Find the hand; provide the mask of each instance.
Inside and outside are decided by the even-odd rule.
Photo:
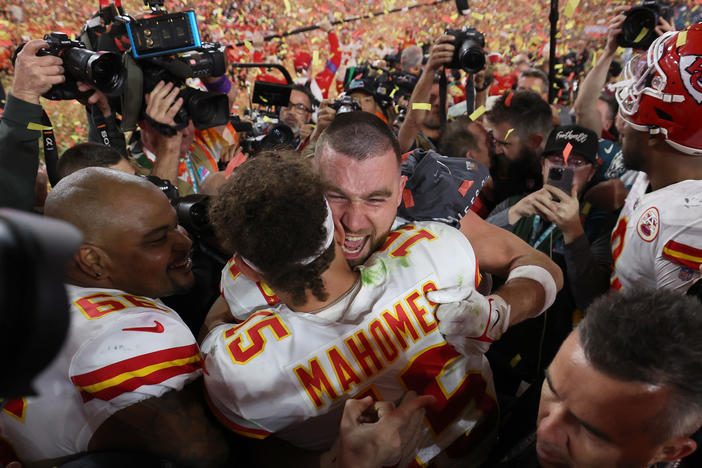
[[[319,28],[326,33],[327,33],[332,30],[332,25],[330,21],[326,18],[319,23]]]
[[[543,188],[526,196],[519,200],[516,204],[509,208],[508,215],[508,221],[510,224],[514,224],[522,218],[536,214],[543,216],[542,208],[550,203],[552,199],[551,193]]]
[[[580,219],[580,206],[577,191],[577,187],[573,186],[570,196],[560,189],[547,184],[543,186],[552,196],[560,200],[558,201],[553,200],[548,204],[549,212],[547,217],[550,222],[555,223],[558,228],[563,232],[565,244],[569,244],[584,233]]]
[[[150,93],[145,96],[146,104],[146,113],[150,118],[159,123],[174,126],[176,125],[174,118],[180,109],[183,103],[183,98],[178,96],[180,89],[169,82],[167,83],[160,81],[153,89]]]
[[[428,300],[439,304],[435,314],[439,322],[438,329],[445,337],[447,342],[462,354],[485,354],[492,342],[500,338],[509,326],[510,307],[500,296],[494,295],[485,297],[469,286],[457,286],[428,292],[426,296]]]
[[[301,140],[303,141],[312,134],[313,131],[315,127],[313,124],[305,124],[300,127],[299,134]]]
[[[617,38],[622,32],[622,26],[626,18],[625,14],[632,6],[617,6],[615,10],[616,15],[610,19],[608,26],[607,41],[605,47],[605,54],[610,56],[615,54],[618,47]]]
[[[668,22],[665,18],[661,17],[659,17],[659,23],[655,28],[655,32],[660,36],[666,33],[667,32],[675,31],[676,30],[674,25],[672,22]]]
[[[14,97],[33,104],[39,104],[39,97],[50,90],[52,86],[65,82],[63,62],[60,58],[49,55],[40,57],[36,55],[39,50],[49,46],[44,40],[32,40],[26,44],[17,56],[15,64],[15,74],[12,91]]]
[[[390,402],[374,402],[370,396],[358,400],[350,399],[346,401],[340,427],[339,445],[337,460],[339,468],[352,467],[356,468],[375,467],[396,464],[403,459],[412,460],[418,449],[418,445],[421,441],[424,413],[424,407],[437,401],[433,396],[426,395],[417,397],[413,392],[408,392],[403,398],[401,405],[397,408]],[[377,421],[364,423],[364,413],[374,410],[377,414]]]
[[[317,115],[317,124],[312,134],[310,141],[313,142],[317,140],[323,131],[325,129],[330,125],[336,116],[336,110],[330,107],[329,106],[330,100],[323,100],[320,104]]]
[[[435,73],[441,66],[445,65],[451,61],[454,53],[455,47],[452,42],[456,37],[449,35],[443,35],[437,39],[437,40],[431,48],[431,51],[425,68],[425,72]]]
[[[103,117],[107,117],[111,115],[112,111],[106,95],[85,82],[77,82],[78,89],[82,94],[92,89],[94,92],[86,99],[79,99],[79,102],[85,106],[97,105]]]

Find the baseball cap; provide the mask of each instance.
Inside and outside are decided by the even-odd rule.
[[[363,91],[371,95],[375,95],[376,87],[375,80],[369,77],[363,77],[352,79],[347,86],[347,94],[356,91]]]
[[[548,137],[543,155],[546,156],[553,154],[561,154],[570,142],[572,147],[571,154],[575,153],[581,156],[594,165],[597,165],[598,141],[597,135],[591,130],[578,125],[556,126]]]

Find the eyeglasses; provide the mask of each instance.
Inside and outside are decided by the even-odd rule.
[[[569,156],[567,166],[573,168],[578,169],[592,164],[584,158],[574,155],[570,157]],[[559,166],[566,166],[565,161],[563,157],[559,155],[550,155],[545,157],[551,164]]]
[[[289,103],[288,106],[291,110],[296,110],[301,111],[307,113],[311,113],[312,109],[305,106],[304,104],[300,103]]]

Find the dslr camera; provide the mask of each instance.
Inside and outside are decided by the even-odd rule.
[[[633,7],[625,13],[626,18],[622,26],[622,33],[616,37],[618,45],[624,48],[648,49],[653,42],[658,36],[655,30],[659,18],[670,20],[672,10],[669,2],[662,0],[645,0],[638,5]]]
[[[485,36],[473,27],[465,26],[460,29],[447,29],[445,33],[455,37],[454,43],[455,49],[452,61],[445,68],[454,69],[461,69],[470,74],[475,74],[482,70],[485,66],[485,54],[484,50],[485,44]]]
[[[108,96],[115,97],[122,93],[127,75],[122,68],[120,55],[113,52],[95,52],[86,48],[82,42],[70,39],[65,33],[55,32],[44,35],[44,40],[48,43],[48,47],[38,51],[37,56],[55,56],[62,59],[65,72],[66,81],[61,84],[55,85],[43,95],[46,99],[55,100],[70,100],[82,96],[77,87],[77,81],[85,82],[93,86]],[[23,46],[16,51],[19,52]]]
[[[358,103],[349,95],[345,95],[330,103],[329,107],[335,110],[337,114],[341,114],[356,111],[361,111],[362,109],[359,103]]]

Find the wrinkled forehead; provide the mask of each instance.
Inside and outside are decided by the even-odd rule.
[[[349,156],[335,150],[329,146],[325,146],[318,151],[315,160],[315,165],[324,179],[331,187],[351,193],[361,194],[378,190],[394,190],[394,186],[401,180],[401,168],[392,147],[376,156],[360,159]]]

